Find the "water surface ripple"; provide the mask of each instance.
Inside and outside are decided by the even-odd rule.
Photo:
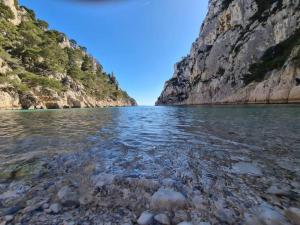
[[[175,215],[185,213],[195,225],[204,220],[214,224],[245,224],[247,218],[265,217],[268,222],[273,215],[284,222],[277,224],[288,224],[283,216],[290,207],[300,208],[300,107],[295,105],[258,105],[254,106],[201,106],[179,107],[145,107],[28,111],[0,111],[0,217],[13,213],[13,224],[65,224],[65,221],[74,220],[80,224],[136,224],[137,218],[143,211],[150,210],[149,199],[160,188],[172,188],[185,196],[190,207],[170,215],[173,220],[172,224],[179,224]],[[85,202],[80,202],[80,207],[65,208],[57,214],[50,213],[47,205],[57,203],[59,190],[66,188],[74,191],[77,199],[90,199],[88,207]]]
[[[204,150],[247,149],[251,151],[252,160],[264,158],[266,161],[275,159],[282,166],[289,167],[294,170],[299,170],[300,148],[300,107],[291,105],[287,106],[276,105],[272,106],[217,106],[211,107],[207,106],[191,107],[145,107],[123,108],[88,109],[41,111],[0,111],[0,152],[1,156],[0,163],[31,153],[32,154],[46,154],[53,153],[57,154],[68,151],[95,151],[102,152],[102,157],[109,157],[108,160],[130,161],[139,156],[138,162],[150,164],[162,154],[166,157],[176,153],[184,155],[191,150],[199,151]],[[153,173],[152,169],[130,168],[127,172],[131,173],[130,169],[134,169],[138,173]],[[282,162],[290,160],[288,165]]]

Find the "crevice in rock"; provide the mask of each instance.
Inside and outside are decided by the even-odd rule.
[[[300,78],[296,77],[298,78],[295,78],[296,84],[296,86],[300,86]]]

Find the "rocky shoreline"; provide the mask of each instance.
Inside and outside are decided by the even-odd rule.
[[[299,198],[300,194],[300,184],[297,176],[291,177],[289,173],[282,175],[280,182],[272,171],[265,170],[266,165],[251,162],[247,158],[248,152],[244,152],[242,157],[235,153],[228,159],[224,157],[223,152],[202,154],[195,152],[190,152],[179,161],[174,161],[175,166],[169,171],[165,171],[158,176],[127,174],[112,171],[116,168],[110,167],[105,169],[105,162],[101,162],[99,151],[91,150],[56,155],[40,156],[34,154],[9,161],[1,165],[0,200],[0,225],[13,224],[62,224],[66,225],[93,224],[109,225],[114,224],[138,224],[142,225],[161,224],[199,225],[220,224],[238,224],[259,225],[272,224],[286,225],[299,224],[300,210]]]
[[[47,88],[38,87],[32,88],[31,92],[24,93],[17,91],[12,85],[6,84],[0,84],[0,97],[1,101],[0,106],[0,110],[25,109],[56,109],[79,108],[93,108],[104,107],[127,106],[136,106],[137,104],[135,100],[131,98],[126,98],[114,99],[110,98],[101,100],[87,94],[84,86],[77,82],[69,76],[63,76],[58,78],[57,78],[60,82],[63,80],[68,80],[69,87],[76,87],[65,92],[59,93],[57,91]]]

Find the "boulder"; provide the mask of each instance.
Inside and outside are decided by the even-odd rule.
[[[79,198],[78,193],[68,186],[64,186],[64,187],[60,189],[57,195],[57,196],[59,200],[63,206],[71,207],[72,206],[78,206],[79,204]]]
[[[164,189],[162,188],[155,192],[151,198],[151,207],[156,210],[167,210],[169,211],[177,209],[182,209],[186,207],[187,205],[187,201],[185,197],[182,193],[174,191],[175,190],[169,189]]]
[[[160,224],[167,225],[171,224],[169,217],[165,214],[159,214],[154,217],[155,221],[159,222]]]
[[[174,218],[173,216],[172,221],[175,224],[177,224],[184,221],[188,221],[190,220],[190,216],[189,215],[186,211],[182,210],[176,210],[174,214]]]
[[[296,225],[300,225],[300,208],[291,207],[289,208],[285,211],[285,215],[292,223]]]
[[[267,190],[267,193],[270,194],[280,196],[286,196],[290,195],[290,187],[286,186],[280,187],[282,186],[275,185],[270,186]]]
[[[23,109],[30,109],[35,108],[33,107],[37,104],[37,100],[35,96],[34,96],[30,93],[23,93],[19,95],[20,101],[20,103]]]
[[[12,215],[6,215],[4,218],[6,222],[11,222],[14,218],[14,216]]]
[[[274,209],[270,206],[266,204],[263,204],[260,206],[255,210],[257,212],[253,215],[250,215],[246,214],[246,224],[249,225],[289,225],[288,221],[287,221],[283,215]]]
[[[93,181],[96,187],[102,187],[104,186],[113,184],[113,182],[115,177],[116,176],[112,174],[102,173],[100,174],[99,174],[93,178]]]
[[[154,215],[150,212],[146,212],[148,211],[144,212],[143,212],[139,218],[137,222],[140,225],[150,225],[153,221],[153,219]]]
[[[61,212],[62,208],[62,207],[59,203],[56,203],[52,204],[49,208],[49,212],[55,214],[57,214]]]

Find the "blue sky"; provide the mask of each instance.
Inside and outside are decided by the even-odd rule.
[[[45,20],[49,23],[51,29],[56,29],[64,33],[70,38],[74,39],[81,45],[87,47],[89,53],[99,60],[106,72],[114,72],[122,88],[138,101],[139,105],[153,105],[163,89],[164,82],[172,76],[174,69],[174,64],[188,54],[192,43],[198,35],[200,30],[200,26],[207,12],[208,0],[122,0],[115,3],[108,3],[102,4],[77,2],[70,0],[20,0],[21,4],[35,10],[38,18]]]

